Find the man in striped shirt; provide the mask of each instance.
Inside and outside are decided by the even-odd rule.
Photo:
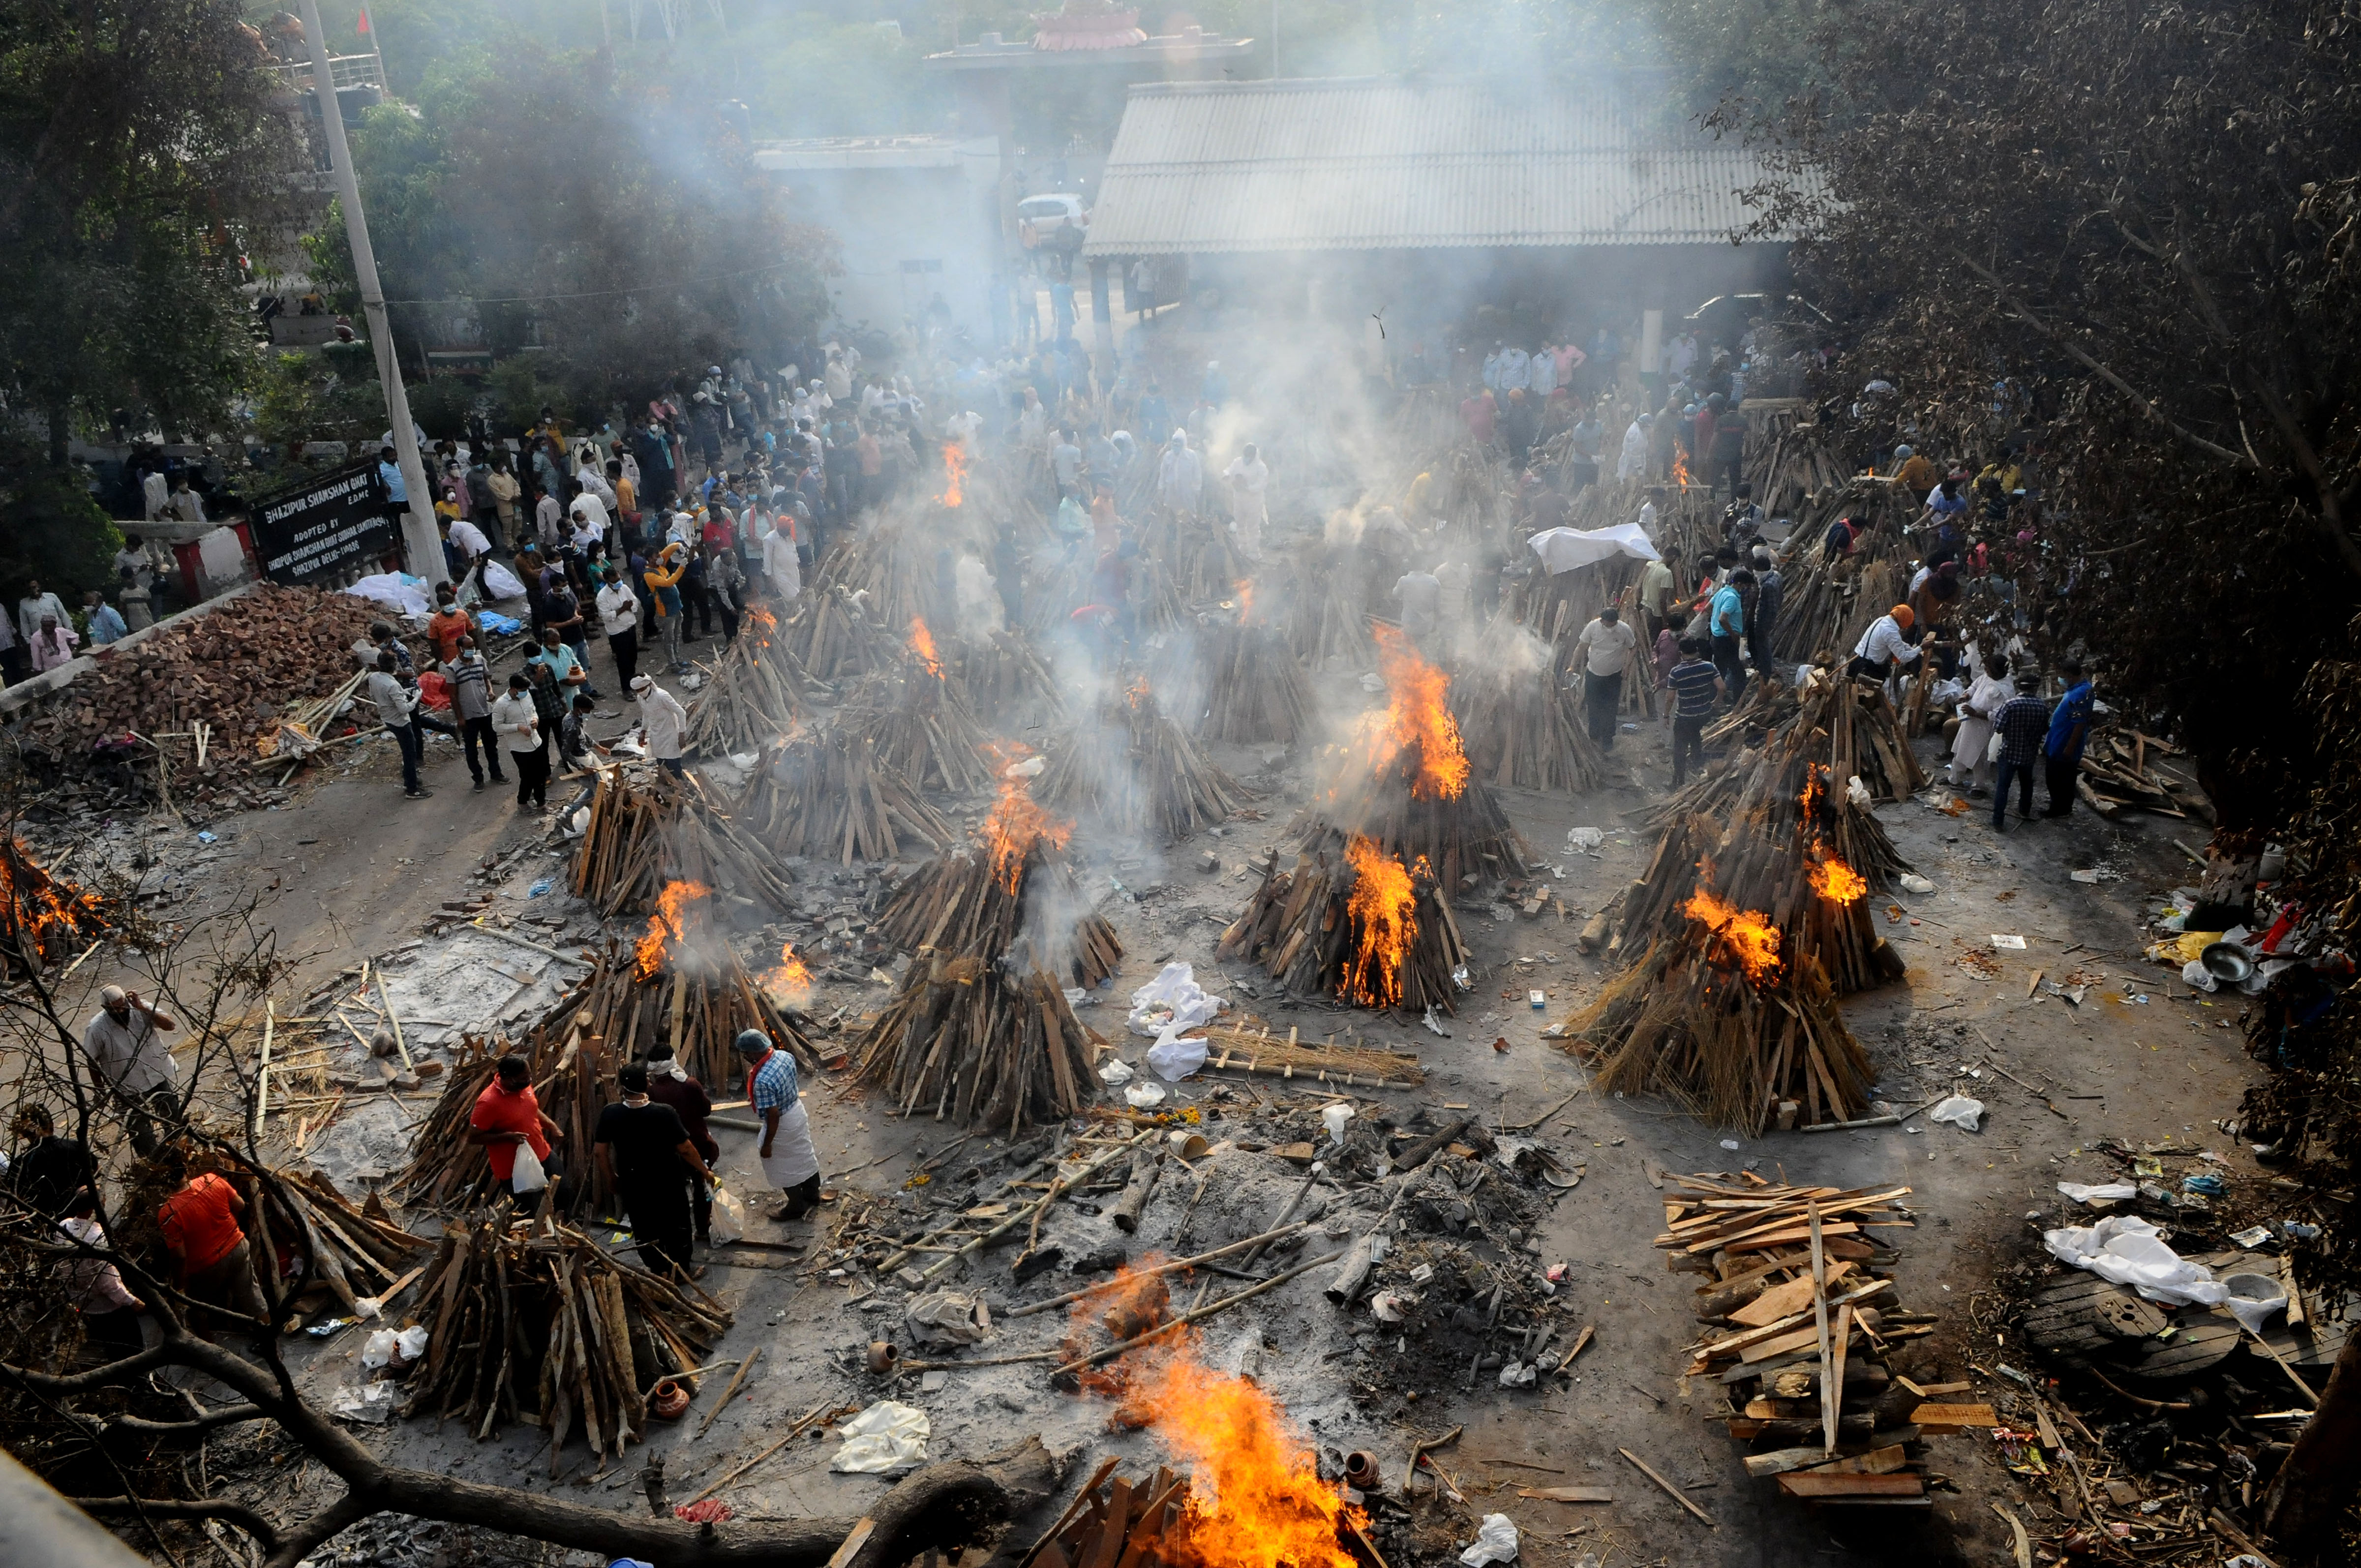
[[[1703,773],[1702,729],[1724,686],[1714,664],[1703,657],[1704,648],[1696,638],[1684,638],[1680,644],[1683,660],[1667,672],[1666,682],[1675,703],[1671,716],[1674,773],[1672,787],[1677,792],[1686,782],[1687,760],[1695,756],[1699,772]]]
[[[785,1202],[769,1215],[775,1223],[799,1220],[821,1201],[819,1161],[810,1135],[807,1113],[801,1102],[794,1060],[788,1053],[776,1049],[767,1035],[750,1028],[738,1035],[733,1047],[747,1065],[744,1091],[763,1131],[757,1155],[767,1180],[785,1196]]]

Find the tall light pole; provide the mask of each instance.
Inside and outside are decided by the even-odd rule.
[[[312,61],[313,89],[337,186],[368,337],[376,356],[396,454],[407,497],[404,535],[413,571],[432,585],[448,580],[431,496],[401,378],[335,84],[329,54],[316,0],[301,0],[301,13]]]

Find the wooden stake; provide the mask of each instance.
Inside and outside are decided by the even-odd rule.
[[[1840,1391],[1833,1386],[1829,1325],[1828,1314],[1827,1283],[1821,1215],[1817,1199],[1806,1204],[1810,1246],[1814,1315],[1820,1370],[1820,1395],[1824,1451],[1833,1453],[1836,1446]]]
[[[1714,1520],[1697,1504],[1627,1448],[1618,1448],[1619,1453],[1686,1510],[1707,1525],[1708,1529],[1719,1529]]]
[[[381,968],[377,974],[377,985],[385,1018],[391,1030],[406,1072],[414,1072],[414,1065],[407,1049],[401,1021],[391,1003]]]
[[[701,1440],[731,1400],[763,1352],[763,1347],[757,1345],[741,1363],[719,1397],[705,1417],[692,1441]]]

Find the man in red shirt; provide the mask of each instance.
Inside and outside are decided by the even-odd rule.
[[[493,1081],[478,1095],[471,1114],[468,1144],[484,1147],[493,1177],[504,1190],[511,1186],[518,1146],[528,1146],[542,1163],[551,1187],[556,1186],[561,1173],[550,1158],[554,1143],[563,1138],[562,1130],[540,1110],[531,1081],[529,1065],[522,1056],[511,1054],[500,1058]]]
[[[182,1184],[159,1207],[158,1219],[162,1238],[177,1263],[181,1289],[192,1298],[267,1321],[268,1313],[256,1280],[250,1246],[238,1223],[247,1205],[227,1179],[211,1171],[188,1179],[184,1156],[169,1148],[157,1157],[168,1175]]]
[[[1497,407],[1488,389],[1480,389],[1461,402],[1460,411],[1473,438],[1479,444],[1489,444],[1494,436]]]
[[[473,620],[456,604],[455,588],[448,583],[437,587],[438,609],[427,620],[426,632],[438,660],[447,665],[456,655],[458,639],[476,630]]]

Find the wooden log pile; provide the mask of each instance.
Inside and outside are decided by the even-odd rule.
[[[357,1300],[387,1295],[434,1245],[429,1239],[413,1235],[396,1225],[374,1193],[360,1209],[346,1201],[324,1173],[274,1170],[275,1182],[257,1184],[265,1200],[252,1211],[259,1234],[269,1244],[258,1249],[258,1256],[279,1256],[282,1247],[300,1261],[301,1277],[294,1281],[297,1293],[316,1285],[327,1288],[345,1310],[354,1310]]]
[[[1133,675],[1121,695],[1104,699],[1093,720],[1073,729],[1042,773],[1036,791],[1049,806],[1090,819],[1106,829],[1131,834],[1155,833],[1170,845],[1226,820],[1251,797],[1244,786],[1203,754],[1179,724],[1166,715],[1144,676]]]
[[[990,786],[992,779],[986,750],[991,740],[947,674],[935,673],[922,663],[906,663],[872,674],[850,695],[835,723],[851,735],[869,740],[875,759],[921,787],[953,795],[973,794]]]
[[[133,732],[152,740],[168,732],[189,732],[200,720],[210,728],[210,750],[224,764],[252,760],[258,740],[277,729],[279,712],[298,700],[333,693],[355,672],[350,649],[385,612],[353,595],[259,583],[203,615],[189,617],[122,650],[92,649],[96,663],[24,724],[19,744],[48,750],[65,766],[86,764],[94,742]]]
[[[1244,609],[1235,620],[1214,622],[1195,639],[1207,700],[1199,732],[1208,740],[1234,743],[1292,743],[1304,732],[1312,705],[1310,683],[1279,626],[1249,620]]]
[[[1159,505],[1143,520],[1140,529],[1141,554],[1161,564],[1178,598],[1184,603],[1206,603],[1230,596],[1235,586],[1247,576],[1249,569],[1223,520],[1211,515],[1180,514]]]
[[[900,657],[900,638],[869,606],[865,597],[840,587],[810,590],[801,596],[783,628],[786,650],[810,678],[833,685],[892,665]]]
[[[1370,1008],[1454,1012],[1470,958],[1446,898],[1425,861],[1405,864],[1368,839],[1329,833],[1282,872],[1274,850],[1244,913],[1223,932],[1216,957],[1251,960],[1298,995],[1324,995]]]
[[[896,860],[912,851],[939,852],[956,842],[957,832],[906,776],[877,757],[874,740],[836,723],[816,729],[802,729],[767,748],[733,814],[758,840],[782,854],[836,860],[841,865],[859,860]]]
[[[1062,717],[1066,708],[1055,677],[1028,636],[1021,628],[955,639],[947,656],[951,676],[979,718],[1005,727],[1017,718],[1038,715]]]
[[[923,1113],[1016,1135],[1027,1126],[1052,1125],[1081,1112],[1096,1093],[1095,1037],[1075,1016],[1055,976],[1036,968],[1010,968],[971,949],[960,952],[923,951],[912,964],[898,993],[855,1049],[861,1077],[884,1088],[904,1113]]]
[[[979,953],[994,959],[1017,952],[1030,965],[1066,977],[1076,986],[1095,987],[1119,969],[1123,948],[1111,924],[1092,908],[1062,849],[1062,838],[1039,818],[1027,830],[1030,799],[1014,792],[987,824],[978,841],[939,855],[911,874],[894,893],[877,924],[885,939],[910,952]],[[997,843],[1023,844],[1005,856]]]
[[[1463,744],[1477,779],[1504,787],[1584,792],[1598,787],[1607,771],[1606,759],[1588,736],[1577,693],[1565,685],[1555,670],[1551,650],[1509,617],[1496,617],[1454,675],[1450,694]]]
[[[1301,551],[1293,563],[1294,587],[1288,596],[1290,642],[1299,662],[1313,670],[1333,666],[1352,669],[1367,668],[1377,654],[1365,598],[1366,573],[1356,547],[1321,544]]]
[[[605,917],[652,907],[665,884],[692,881],[728,897],[742,897],[784,913],[792,906],[792,883],[775,853],[738,819],[711,801],[698,779],[655,772],[635,781],[620,765],[600,768],[585,835],[576,850],[569,891],[593,904]]]
[[[2181,756],[2180,748],[2134,730],[2111,724],[2087,737],[2076,784],[2077,794],[2104,818],[2114,820],[2125,810],[2137,809],[2174,817],[2196,817],[2210,824],[2214,820],[2214,809],[2194,779],[2182,778],[2162,766],[2162,758]]]
[[[741,632],[710,668],[708,685],[697,696],[686,737],[687,747],[707,756],[753,751],[792,729],[814,696],[812,685],[791,652],[774,616],[760,604],[750,607]]]
[[[560,1450],[577,1430],[601,1459],[619,1459],[627,1442],[646,1441],[647,1396],[660,1379],[697,1370],[733,1321],[730,1312],[693,1286],[682,1288],[608,1253],[588,1236],[565,1224],[515,1217],[504,1201],[448,1227],[417,1299],[429,1335],[425,1355],[412,1376],[402,1414],[457,1420],[480,1442],[506,1425],[531,1422],[549,1431],[551,1475],[557,1474]]]
[[[1706,1331],[1688,1349],[1687,1378],[1719,1380],[1725,1402],[1719,1416],[1732,1438],[1752,1449],[1743,1463],[1751,1477],[1774,1478],[1782,1494],[1807,1501],[1927,1509],[1926,1439],[1999,1425],[1991,1405],[1945,1402],[1967,1385],[1923,1385],[1896,1371],[1892,1361],[1907,1342],[1935,1333],[1938,1318],[1903,1310],[1894,1296],[1895,1251],[1870,1235],[1872,1229],[1910,1226],[1907,1186],[1852,1190],[1774,1184],[1749,1172],[1670,1177],[1663,1193],[1666,1228],[1655,1240],[1675,1270],[1702,1273],[1693,1310]]]
[[[23,841],[12,834],[0,836],[0,959],[11,971],[39,972],[57,963],[67,962],[109,926],[105,902],[96,894],[50,872],[37,861]]]

